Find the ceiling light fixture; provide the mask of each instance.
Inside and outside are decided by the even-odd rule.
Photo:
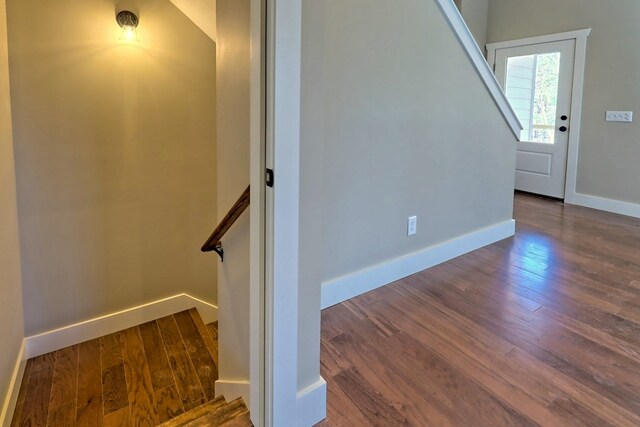
[[[124,10],[119,12],[116,16],[116,20],[119,26],[122,27],[122,32],[120,38],[122,40],[132,42],[139,42],[136,29],[139,23],[139,20],[136,14],[128,10]]]

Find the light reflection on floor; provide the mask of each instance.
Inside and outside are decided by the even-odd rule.
[[[520,284],[538,291],[543,291],[551,287],[554,283],[551,277],[550,268],[554,261],[554,253],[551,240],[546,236],[537,233],[527,232],[519,232],[516,236],[516,241],[509,255],[509,272],[517,277]]]

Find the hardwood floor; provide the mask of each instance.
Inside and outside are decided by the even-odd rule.
[[[321,372],[328,384],[328,418],[322,425],[343,426],[595,426],[640,426],[640,220],[564,204],[518,193],[515,204],[517,235],[323,311]]]
[[[213,325],[205,326],[196,310],[192,309],[129,329],[28,360],[11,426],[121,426],[138,425],[155,426],[169,421],[190,410],[214,401],[217,376],[217,328]],[[241,402],[231,402],[232,410],[248,418],[248,412]],[[185,414],[182,418],[196,421],[192,425],[212,425]],[[215,399],[216,408],[226,405],[225,399]]]

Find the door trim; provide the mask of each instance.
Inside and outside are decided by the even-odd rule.
[[[250,217],[250,313],[250,413],[254,425],[261,427],[265,425],[265,412],[267,404],[270,400],[268,389],[266,385],[268,357],[265,349],[267,344],[265,332],[267,323],[266,316],[268,309],[265,296],[266,259],[267,255],[265,242],[267,238],[265,175],[266,137],[266,116],[268,108],[266,102],[266,57],[265,53],[266,33],[266,0],[252,0],[250,4],[251,51],[250,80],[250,178],[251,190]]]
[[[581,122],[581,116],[586,56],[587,39],[592,29],[590,28],[567,32],[533,37],[487,44],[487,61],[495,73],[495,60],[496,50],[505,48],[568,40],[575,40],[575,49],[571,103],[571,128],[569,132],[567,151],[567,160],[565,182],[565,203],[576,204],[576,189]]]
[[[266,166],[274,171],[274,187],[266,189],[266,231],[265,320],[266,324],[265,337],[266,361],[265,374],[265,418],[264,427],[298,425],[296,412],[298,384],[298,272],[299,175],[300,119],[302,10],[302,0],[266,0],[266,145]]]

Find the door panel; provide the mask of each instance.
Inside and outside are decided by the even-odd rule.
[[[551,176],[552,155],[545,153],[526,152],[519,150],[517,153],[517,166],[519,171],[529,173],[533,173],[546,176]]]
[[[523,126],[518,145],[518,152],[516,164],[516,189],[559,198],[564,198],[568,137],[570,120],[571,96],[575,45],[575,39],[557,42],[533,44],[496,50],[495,61],[495,74]]]

